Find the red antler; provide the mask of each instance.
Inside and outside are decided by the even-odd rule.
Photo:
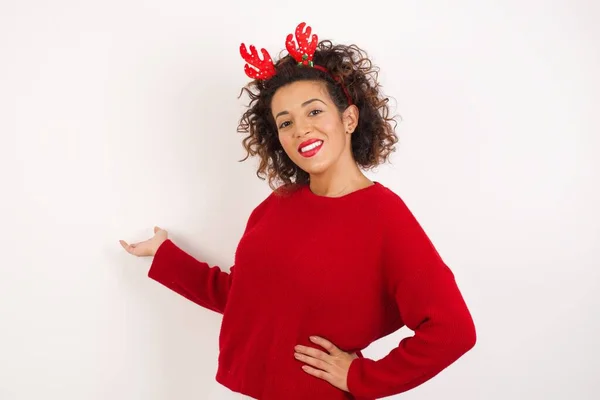
[[[250,45],[250,49],[251,53],[248,52],[244,43],[240,44],[240,53],[242,57],[247,63],[244,67],[245,73],[251,78],[265,80],[275,75],[275,67],[269,54],[264,48],[261,50],[263,57],[263,61],[259,57],[257,51],[254,45]]]
[[[303,30],[306,24],[307,23],[303,22],[297,26],[295,33],[298,43],[298,47],[297,49],[293,39],[293,34],[288,34],[286,42],[286,47],[290,55],[299,63],[313,67],[313,56],[318,43],[318,38],[316,34],[312,34],[312,39],[310,43],[308,42],[311,32],[311,27],[307,25],[305,33]]]

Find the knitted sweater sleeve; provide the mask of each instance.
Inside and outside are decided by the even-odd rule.
[[[223,314],[230,288],[234,278],[235,266],[231,266],[229,273],[222,271],[219,266],[211,266],[205,262],[198,260],[182,250],[168,239],[158,247],[147,276],[191,301],[205,308]],[[267,203],[268,198],[253,210],[246,224],[244,234],[254,226],[260,218]]]
[[[394,194],[394,206],[385,219],[387,225],[384,229],[383,269],[389,297],[395,303],[400,320],[399,326],[405,325],[414,332],[413,336],[405,338],[385,357],[376,361],[366,358],[354,359],[350,367],[347,384],[350,392],[358,398],[379,398],[405,392],[429,380],[458,359],[476,344],[476,332],[472,318],[451,271],[442,260],[423,229],[401,199]]]

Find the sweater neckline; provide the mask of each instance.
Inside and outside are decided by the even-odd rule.
[[[381,185],[378,181],[374,181],[371,185],[337,197],[331,197],[322,195],[318,195],[312,192],[310,188],[310,184],[305,184],[302,190],[304,195],[314,201],[329,202],[337,202],[346,200],[361,196],[366,194],[381,187]]]

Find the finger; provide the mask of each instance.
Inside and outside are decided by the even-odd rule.
[[[141,256],[143,252],[143,248],[139,247],[143,242],[139,243],[128,244],[124,241],[120,240],[121,244],[127,252],[133,255],[137,256]]]
[[[325,371],[329,371],[331,364],[323,360],[319,359],[299,353],[295,353],[295,357],[298,361],[303,362],[317,368]]]
[[[331,358],[331,356],[321,350],[310,347],[302,346],[298,345],[295,349],[297,353],[306,355],[316,359],[323,360],[328,362]]]
[[[325,339],[318,336],[311,336],[310,339],[313,342],[319,345],[329,352],[330,354],[334,354],[340,351],[340,349],[332,343],[329,341]]]
[[[161,231],[161,228],[157,226],[155,226],[154,229],[154,233],[157,233],[160,229]]]
[[[333,384],[332,381],[332,375],[324,371],[317,369],[305,365],[301,367],[305,372],[311,375],[324,380],[328,382]]]
[[[133,244],[129,244],[126,242],[122,240],[120,240],[120,243],[125,250],[132,254],[133,250],[135,247],[135,245]]]

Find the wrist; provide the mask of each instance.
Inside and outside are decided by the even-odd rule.
[[[152,255],[155,256],[161,247],[168,239],[167,238],[160,240],[156,245]]]

